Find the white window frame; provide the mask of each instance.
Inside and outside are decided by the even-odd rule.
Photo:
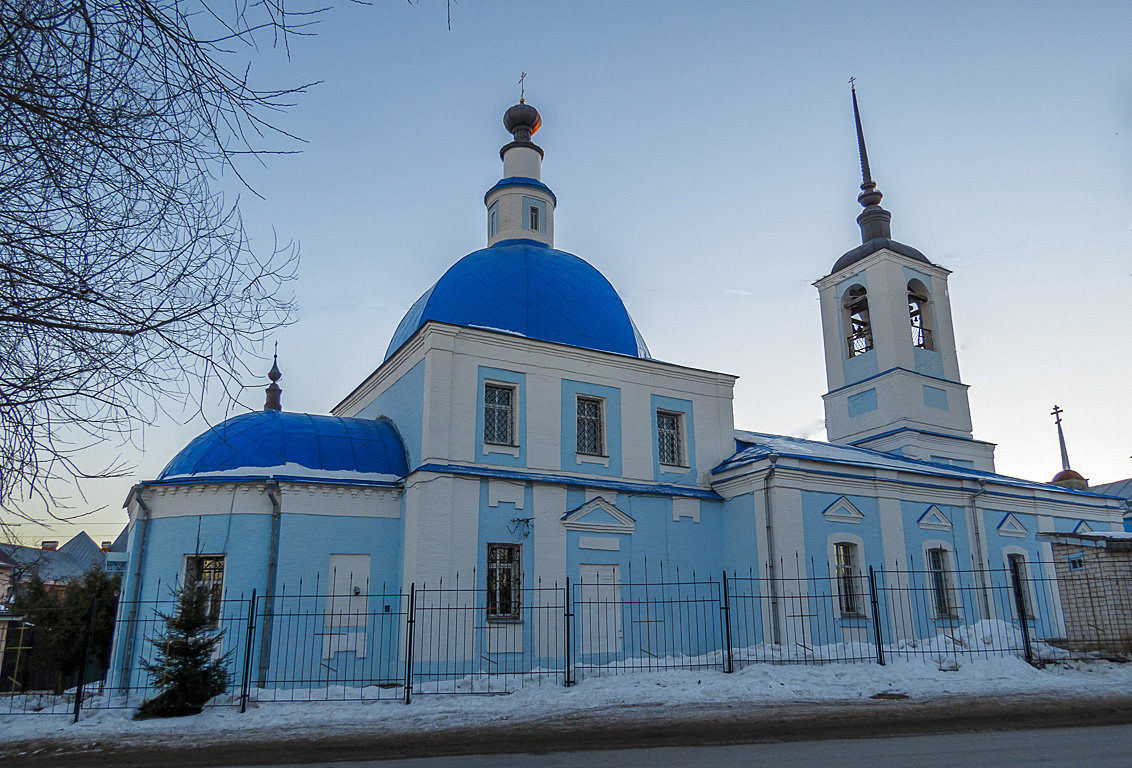
[[[498,199],[488,208],[489,218],[489,237],[495,236],[500,230],[500,205]]]
[[[942,541],[927,541],[923,546],[925,570],[932,603],[934,620],[953,620],[961,618],[961,607],[956,589],[956,566],[953,548]],[[940,569],[934,568],[933,557],[934,552],[941,552]],[[941,595],[944,599],[945,605],[941,606]]]
[[[219,626],[219,622],[224,596],[224,583],[226,575],[226,553],[185,553],[182,568],[182,583],[189,587],[191,578],[192,584],[204,584],[209,587],[208,608],[209,626],[214,629]],[[218,580],[202,578],[204,576],[203,563],[208,560],[220,560],[220,572]],[[200,576],[194,576],[194,563],[202,563]]]
[[[655,418],[657,441],[657,453],[659,464],[664,467],[674,467],[687,468],[687,454],[685,420],[685,413],[659,408],[655,411]],[[660,420],[662,416],[673,417],[675,425],[676,440],[675,453],[675,461],[665,461],[664,440]]]
[[[486,545],[486,557],[485,608],[487,620],[497,622],[516,622],[522,620],[522,548],[520,544],[512,543],[493,542]],[[494,562],[493,553],[498,551],[508,551],[512,553],[510,562]],[[498,576],[505,572],[509,573],[506,583],[502,583]],[[510,611],[499,610],[505,599]]]
[[[483,427],[481,437],[484,445],[495,446],[518,447],[517,432],[517,415],[519,396],[519,388],[515,383],[484,380],[482,395],[482,411]],[[489,413],[494,409],[502,409],[503,406],[489,402],[488,394],[490,390],[508,391],[510,395],[509,414],[510,423],[508,428],[510,440],[505,442],[489,439]]]
[[[542,223],[541,206],[534,204],[529,204],[527,212],[527,227],[528,231],[538,232],[542,232]]]
[[[605,398],[586,394],[577,394],[575,403],[576,433],[575,447],[577,456],[608,457],[608,452],[606,430],[606,411]],[[597,441],[596,450],[584,450],[583,441],[583,419],[590,423],[596,418],[596,435]],[[597,408],[596,417],[582,416],[582,402],[595,404]]]
[[[1033,587],[1033,580],[1031,576],[1031,564],[1029,554],[1026,550],[1018,547],[1005,547],[1002,552],[1004,566],[1007,572],[1007,577],[1011,590],[1011,613],[1017,618],[1017,608],[1014,597],[1012,574],[1012,560],[1016,558],[1020,560],[1021,564],[1023,601],[1027,619],[1032,622],[1036,617]]]

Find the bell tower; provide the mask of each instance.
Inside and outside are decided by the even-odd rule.
[[[883,196],[871,174],[854,86],[852,96],[862,177],[858,201],[864,209],[857,218],[863,243],[839,257],[829,274],[814,283],[820,295],[828,390],[824,397],[828,440],[893,453],[909,458],[993,471],[993,444],[973,439],[967,388],[960,378],[947,284],[950,271],[929,261],[919,250],[891,239],[891,213],[879,206]]]

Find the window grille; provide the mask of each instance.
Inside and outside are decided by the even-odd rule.
[[[603,417],[601,400],[587,397],[577,397],[577,453],[588,455],[601,456],[605,454]]]
[[[484,398],[484,442],[489,444],[514,445],[514,388],[491,385],[485,385]]]
[[[950,598],[950,589],[946,549],[936,548],[928,551],[929,561],[929,573],[933,598],[935,606],[937,617],[950,617],[953,611]]]
[[[1020,581],[1023,609],[1026,617],[1032,617],[1035,615],[1032,604],[1029,588],[1029,579],[1026,558],[1021,554],[1016,553],[1007,555],[1007,563],[1012,573],[1016,572]]]
[[[853,543],[835,543],[835,573],[839,594],[839,606],[841,615],[859,615],[861,611],[861,604],[857,581],[856,547]]]
[[[520,544],[487,544],[487,618],[492,619],[520,619],[520,583],[521,569]]]
[[[214,627],[218,625],[223,594],[224,560],[224,555],[192,555],[186,557],[185,582],[187,586],[203,586],[207,593],[206,611],[210,624]]]
[[[677,465],[681,464],[682,454],[681,418],[680,414],[661,411],[657,411],[657,428],[659,455],[660,464]]]

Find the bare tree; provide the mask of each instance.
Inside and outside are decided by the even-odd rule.
[[[29,520],[28,499],[55,509],[54,497],[83,478],[113,473],[114,469],[84,467],[82,449],[94,442],[129,436],[163,409],[166,396],[197,397],[209,386],[236,393],[245,370],[240,363],[266,334],[288,322],[293,306],[281,290],[293,276],[298,253],[289,245],[261,255],[249,246],[236,201],[226,201],[216,182],[222,172],[239,179],[240,164],[293,141],[271,122],[299,89],[260,89],[252,85],[248,63],[259,44],[283,45],[319,11],[293,13],[280,0],[210,5],[208,0],[0,0],[0,510]]]

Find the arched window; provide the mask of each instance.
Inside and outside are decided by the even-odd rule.
[[[865,353],[873,348],[873,342],[867,292],[863,286],[854,285],[843,295],[842,308],[847,346],[847,356],[851,358]]]
[[[930,301],[930,295],[923,283],[916,278],[908,282],[907,293],[909,312],[910,331],[913,346],[931,351],[935,349],[931,318]]]

